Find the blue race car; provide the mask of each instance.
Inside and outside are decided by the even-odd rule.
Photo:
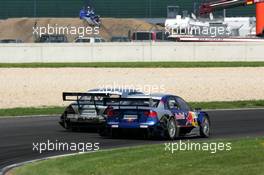
[[[138,95],[127,98],[120,98],[116,99],[104,98],[104,105],[107,106],[106,115],[106,122],[103,128],[101,128],[100,133],[101,136],[111,136],[124,130],[135,130],[146,131],[148,137],[158,136],[165,137],[171,139],[175,139],[180,136],[189,135],[198,135],[206,138],[210,136],[210,120],[209,115],[205,112],[199,109],[193,110],[191,108],[181,97],[173,95],[165,94],[154,94],[150,95]]]

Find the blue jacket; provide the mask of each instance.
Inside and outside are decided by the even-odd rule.
[[[79,15],[80,19],[85,19],[83,18],[87,16],[87,12],[83,9],[81,9]]]

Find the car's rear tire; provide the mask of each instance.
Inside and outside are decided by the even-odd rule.
[[[71,124],[69,120],[67,120],[67,116],[68,115],[64,114],[63,119],[63,125],[66,130],[71,130],[72,129]]]
[[[211,132],[210,124],[210,120],[208,116],[205,116],[200,124],[200,136],[204,138],[208,138],[210,136]]]
[[[70,130],[71,128],[70,122],[68,121],[64,121],[64,126],[66,130]]]
[[[178,138],[179,136],[179,130],[177,122],[174,118],[175,117],[172,117],[168,120],[167,125],[167,132],[168,138],[173,140]]]

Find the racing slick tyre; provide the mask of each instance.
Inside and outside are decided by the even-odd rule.
[[[208,116],[205,116],[200,124],[200,136],[204,138],[208,138],[210,135],[211,130],[210,125],[210,121]]]
[[[179,137],[179,130],[177,122],[174,118],[175,117],[172,117],[168,120],[167,125],[167,132],[168,138],[173,140]]]
[[[65,114],[63,117],[63,125],[66,130],[71,130],[72,129],[71,124],[69,120],[68,121]]]

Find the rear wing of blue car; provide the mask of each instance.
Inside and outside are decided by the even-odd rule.
[[[121,107],[136,107],[138,109],[140,107],[155,107],[159,101],[160,100],[155,100],[151,98],[104,98],[104,106],[110,106],[114,107],[115,106],[120,108]]]

